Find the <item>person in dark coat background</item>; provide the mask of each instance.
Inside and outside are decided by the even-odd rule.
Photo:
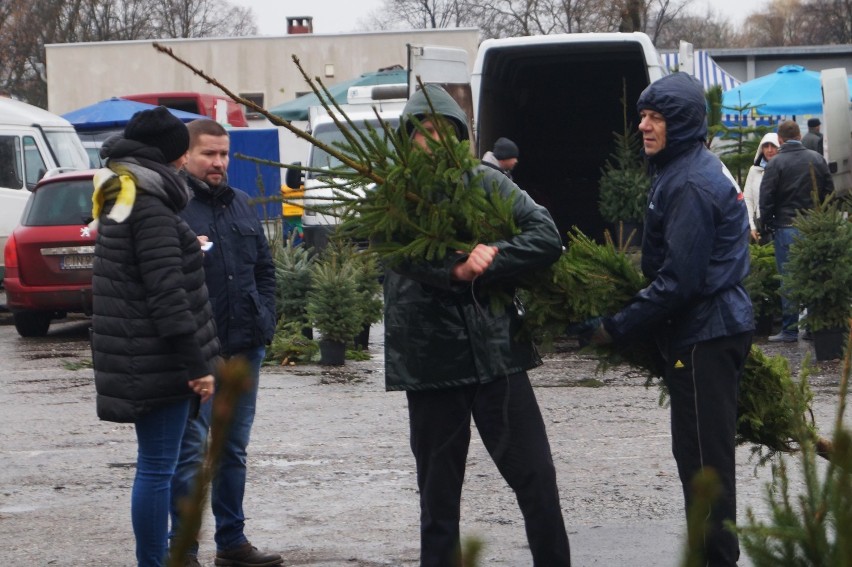
[[[561,241],[550,215],[505,176],[490,168],[477,166],[484,188],[513,198],[514,215],[520,233],[504,241],[477,244],[469,254],[454,252],[434,261],[414,261],[387,271],[384,281],[385,301],[385,372],[387,389],[407,391],[411,445],[415,459],[421,511],[421,567],[442,567],[461,564],[459,527],[461,494],[473,418],[481,437],[498,470],[515,493],[524,518],[530,548],[535,566],[562,567],[570,565],[569,543],[561,511],[555,469],[542,416],[526,371],[542,363],[532,342],[516,339],[522,321],[514,304],[496,311],[489,308],[488,284],[512,285],[513,277],[550,266],[561,255]],[[433,139],[452,134],[463,140],[468,138],[466,115],[448,93],[436,85],[425,86],[438,117],[433,115],[423,90],[414,93],[403,111],[401,125],[424,151],[430,151],[428,138],[412,124],[415,116]]]
[[[181,215],[202,241],[214,245],[205,254],[204,268],[223,355],[226,359],[237,357],[244,359],[250,367],[250,384],[234,403],[232,420],[212,482],[211,505],[215,519],[216,564],[234,567],[279,565],[283,560],[279,554],[260,551],[249,542],[244,533],[245,517],[243,506],[247,469],[247,448],[255,415],[261,364],[265,356],[265,346],[271,341],[276,325],[275,300],[275,269],[264,230],[248,194],[229,185],[227,177],[230,143],[229,134],[221,124],[208,118],[189,122],[190,145],[185,169],[193,196]],[[191,492],[193,476],[203,461],[212,408],[211,402],[203,404],[197,418],[190,421],[184,436],[180,460],[173,485],[173,535],[179,527],[178,500]],[[197,541],[184,561],[187,567],[199,566]]]
[[[492,150],[485,153],[482,158],[482,164],[502,172],[512,180],[512,172],[519,160],[519,147],[511,140],[504,137],[499,137],[495,142]]]
[[[98,230],[93,271],[92,345],[98,415],[102,420],[134,423],[139,447],[131,500],[131,514],[139,567],[163,566],[167,556],[170,487],[187,418],[214,393],[213,369],[220,349],[204,279],[203,260],[197,236],[177,214],[187,203],[190,194],[178,170],[183,164],[190,139],[185,125],[163,107],[135,113],[120,136],[109,139],[102,149],[108,167],[96,172],[92,214]]]
[[[798,230],[794,225],[795,216],[801,211],[812,209],[815,205],[812,192],[816,189],[818,199],[825,199],[834,189],[833,179],[827,162],[821,154],[805,147],[802,142],[800,128],[795,121],[789,120],[781,123],[778,128],[778,137],[781,145],[777,155],[766,165],[759,192],[760,224],[764,233],[771,234],[778,273],[784,277],[791,245],[798,236]],[[797,342],[799,334],[798,322],[800,306],[789,300],[783,286],[781,290],[782,327],[779,333],[768,338],[772,342]]]
[[[819,118],[812,118],[807,121],[808,132],[802,137],[802,144],[808,149],[815,151],[821,155],[824,155],[823,148],[824,141],[823,139],[823,135],[820,131],[821,125]]]
[[[735,567],[740,553],[736,534],[723,525],[725,521],[736,522],[735,447],[739,382],[750,348],[754,326],[751,301],[742,283],[749,271],[749,247],[750,229],[743,194],[723,163],[705,145],[707,131],[705,93],[699,80],[685,73],[674,73],[650,84],[639,97],[637,106],[645,154],[653,169],[652,187],[644,221],[641,268],[650,283],[616,314],[588,325],[595,330],[588,338],[593,344],[626,343],[648,334],[656,340],[662,360],[662,375],[670,397],[672,447],[688,511],[696,500],[691,485],[697,474],[712,470],[719,479],[720,494],[709,510],[701,511],[706,520],[703,544],[703,565],[710,567]]]

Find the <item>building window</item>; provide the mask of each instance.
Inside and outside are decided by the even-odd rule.
[[[264,93],[253,92],[255,93],[240,93],[240,97],[247,99],[260,107],[264,107]],[[244,111],[247,119],[252,120],[264,119],[263,115],[250,108],[244,106]]]

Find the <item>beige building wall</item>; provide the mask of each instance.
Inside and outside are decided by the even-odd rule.
[[[235,93],[263,93],[265,107],[270,108],[293,99],[309,89],[292,60],[294,54],[311,77],[320,77],[327,85],[357,77],[363,73],[395,65],[407,66],[407,44],[462,47],[469,53],[469,68],[473,63],[479,42],[478,29],[442,29],[432,30],[346,34],[310,34],[267,37],[157,40],[162,44],[171,48],[177,55],[210,75]],[[215,86],[208,84],[185,67],[153,48],[153,39],[144,41],[55,44],[46,46],[48,85],[48,107],[51,112],[62,114],[114,96],[147,92],[188,91],[222,94]]]

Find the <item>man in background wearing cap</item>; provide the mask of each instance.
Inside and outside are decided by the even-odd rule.
[[[820,132],[821,123],[818,118],[812,118],[807,121],[808,132],[802,137],[802,143],[806,148],[817,152],[823,156],[823,136]]]
[[[171,485],[187,420],[214,392],[213,370],[220,348],[205,281],[202,253],[195,233],[177,214],[189,201],[189,191],[179,172],[190,142],[186,126],[163,106],[134,114],[121,135],[110,138],[101,150],[108,164],[94,175],[93,216],[98,227],[93,272],[92,345],[98,415],[101,420],[134,424],[139,448],[131,499],[131,516],[136,545],[136,560],[139,567],[160,567],[166,563]],[[127,558],[115,557],[112,563],[127,564]]]
[[[205,253],[204,267],[223,357],[243,359],[250,369],[250,382],[232,406],[232,419],[212,481],[210,499],[215,522],[216,566],[240,567],[280,565],[283,561],[279,554],[263,552],[252,546],[244,534],[245,518],[243,507],[247,469],[247,449],[255,414],[261,364],[265,356],[265,345],[271,341],[276,325],[275,300],[275,269],[265,233],[248,194],[229,185],[227,175],[230,144],[229,134],[221,124],[211,119],[199,119],[189,123],[190,142],[186,165],[187,181],[193,195],[181,216],[203,241],[212,243],[213,247]],[[173,533],[179,528],[178,500],[191,492],[192,477],[203,461],[207,436],[211,421],[212,403],[204,403],[196,419],[191,420],[187,427],[173,484]],[[199,567],[197,540],[183,561],[186,567]]]
[[[508,138],[499,137],[494,145],[493,150],[486,152],[481,161],[485,165],[496,169],[512,179],[511,172],[518,162],[519,152],[518,146]]]

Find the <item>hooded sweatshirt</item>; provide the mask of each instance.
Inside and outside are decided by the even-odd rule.
[[[770,143],[779,149],[780,145],[777,133],[768,133],[763,136],[756,151],[754,162],[749,171],[746,180],[744,190],[743,189],[748,212],[748,217],[751,230],[756,230],[757,226],[756,221],[760,215],[759,206],[760,186],[763,176],[765,166],[767,162],[763,150],[765,144]]]
[[[645,217],[641,268],[650,283],[613,317],[604,320],[604,326],[617,342],[649,332],[677,348],[723,336],[729,336],[753,329],[751,301],[742,283],[749,270],[749,227],[743,194],[721,161],[704,144],[707,132],[704,90],[695,78],[683,73],[675,73],[650,84],[640,96],[637,106],[638,110],[653,110],[662,114],[666,122],[666,146],[649,160],[654,176]]]
[[[510,304],[501,309],[489,309],[488,285],[495,285],[510,292],[518,276],[544,268],[556,261],[561,253],[561,238],[547,210],[538,205],[506,176],[489,167],[477,165],[470,178],[476,178],[478,173],[484,188],[512,198],[513,212],[520,234],[502,241],[485,243],[497,247],[499,251],[492,264],[474,283],[453,281],[451,277],[452,266],[466,258],[463,253],[449,253],[446,257],[428,261],[412,262],[387,271],[384,281],[385,303],[385,375],[387,390],[422,390],[447,388],[494,381],[539,365],[541,360],[532,342],[518,340],[521,321],[517,306]],[[429,107],[424,91],[416,91],[403,111],[400,129],[409,136],[414,130],[412,117],[422,120],[436,113],[452,124],[459,139],[468,140],[467,120],[463,111],[447,92],[435,85],[427,85],[426,90],[434,108]]]

